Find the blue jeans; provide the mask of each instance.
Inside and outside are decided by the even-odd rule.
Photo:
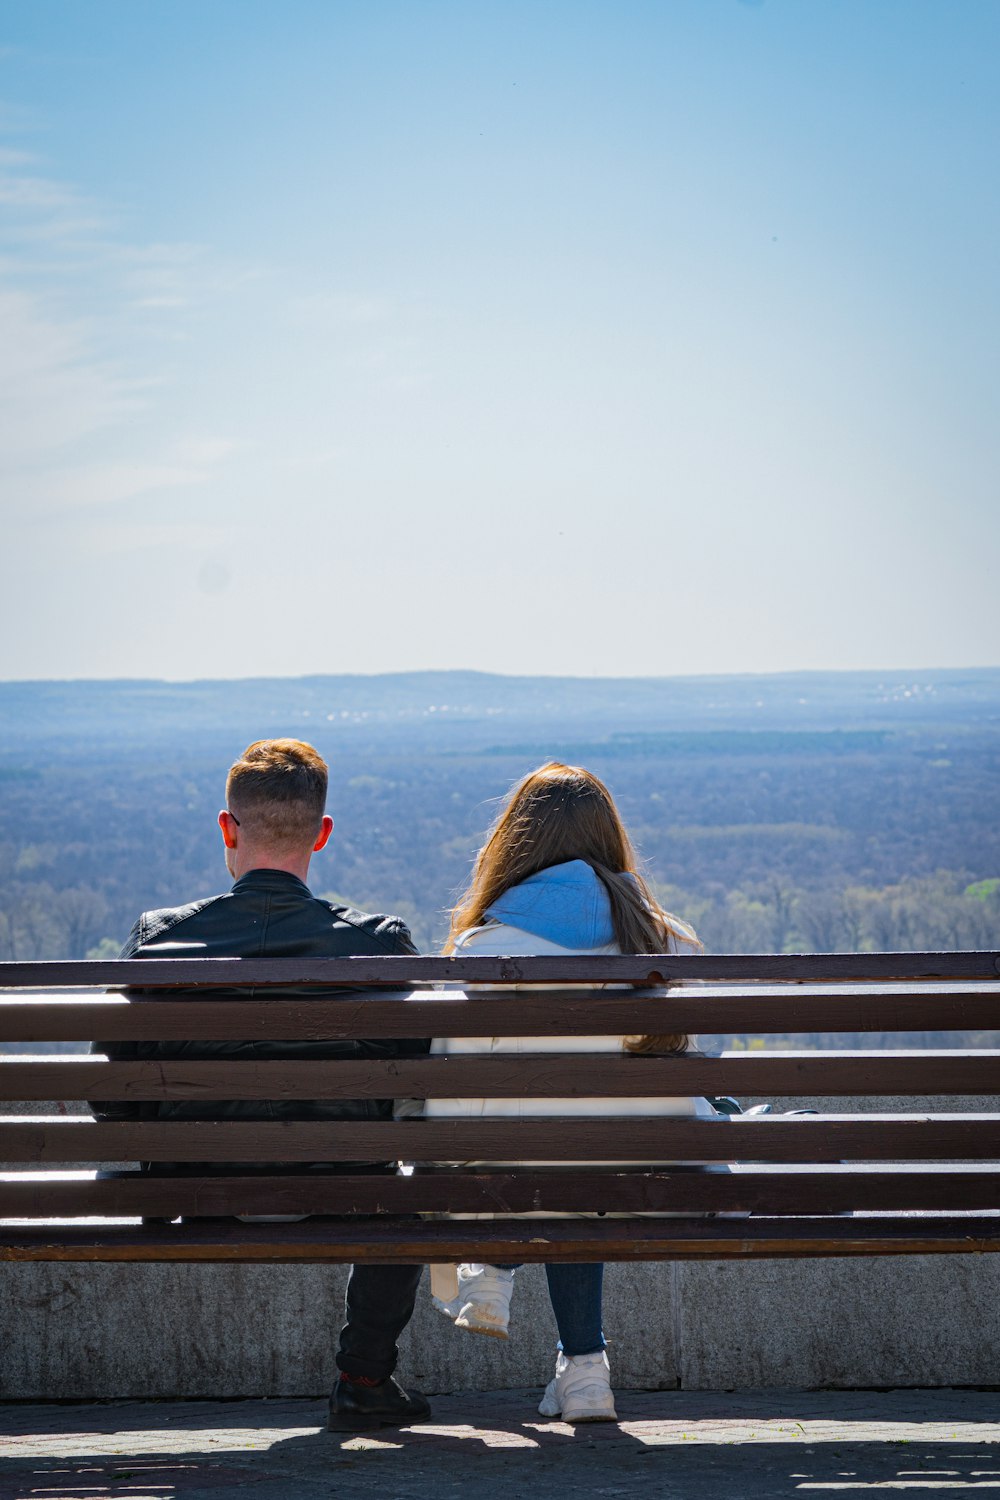
[[[602,1295],[604,1267],[602,1263],[572,1263],[568,1264],[547,1264],[545,1268],[551,1305],[559,1333],[560,1347],[567,1356],[578,1356],[602,1351],[605,1346],[602,1328]],[[505,1266],[501,1269],[515,1270],[516,1266]]]

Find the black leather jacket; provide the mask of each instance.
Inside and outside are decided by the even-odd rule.
[[[254,869],[240,878],[228,893],[175,908],[143,913],[133,928],[120,957],[311,957],[416,953],[407,928],[399,918],[367,914],[317,898],[299,878],[280,870]],[[416,1055],[428,1052],[429,1040],[389,1040],[125,1042],[92,1044],[92,1051],[106,1053],[111,1059],[330,1060]],[[217,1119],[328,1121],[392,1119],[392,1100],[231,1101],[93,1102],[90,1110],[100,1119],[212,1120]],[[317,988],[267,988],[266,996],[275,1002],[330,993]],[[361,1162],[316,1165],[315,1169],[342,1171],[388,1164]],[[190,1171],[254,1172],[254,1168],[201,1164]],[[213,998],[248,998],[248,990],[212,990]],[[296,1165],[262,1164],[256,1170],[304,1170]],[[176,1171],[174,1164],[156,1164],[153,1171]],[[177,997],[199,992],[178,990]]]

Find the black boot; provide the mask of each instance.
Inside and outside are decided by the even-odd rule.
[[[391,1376],[378,1385],[350,1381],[341,1375],[334,1386],[329,1405],[328,1430],[354,1432],[385,1426],[405,1426],[427,1420],[430,1416],[430,1404],[421,1394],[405,1392]]]

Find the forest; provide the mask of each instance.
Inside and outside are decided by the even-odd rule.
[[[124,683],[0,684],[0,959],[115,956],[138,912],[214,894],[228,886],[215,820],[229,763],[253,737],[285,733],[311,740],[330,761],[334,837],[313,865],[312,888],[331,899],[404,917],[421,951],[438,951],[447,928],[447,913],[468,878],[472,859],[509,786],[529,769],[553,757],[589,766],[611,786],[663,904],[696,928],[708,951],[733,953],[997,948],[1000,926],[1000,672],[909,674],[888,682],[871,674],[814,674],[801,677],[637,680],[511,679],[461,673],[199,684]]]
[[[406,918],[421,949],[434,952],[446,931],[446,913],[468,877],[471,860],[507,788],[528,769],[552,757],[585,764],[608,780],[664,903],[695,926],[710,951],[758,952],[995,947],[1000,921],[1000,672],[922,674],[888,683],[869,674],[810,674],[802,677],[656,680],[514,679],[462,673],[222,684],[0,684],[0,958],[80,957],[117,951],[138,911],[211,894],[227,884],[215,819],[228,765],[250,738],[288,732],[311,740],[330,760],[334,838],[312,867],[315,890],[369,910],[392,911]]]

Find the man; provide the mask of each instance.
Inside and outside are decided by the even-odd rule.
[[[226,787],[227,807],[218,814],[227,867],[235,882],[228,893],[175,908],[142,913],[129,936],[121,957],[281,957],[415,954],[407,927],[398,918],[366,914],[313,897],[306,883],[311,856],[325,847],[334,825],[325,809],[329,768],[312,746],[293,739],[255,741],[230,769]],[[431,1409],[421,1394],[405,1392],[393,1378],[398,1353],[395,1342],[412,1315],[421,1266],[359,1265],[352,1269],[345,1300],[347,1317],[336,1360],[340,1374],[330,1399],[329,1429],[353,1431],[427,1420]],[[100,1118],[361,1120],[392,1118],[392,1100],[259,1101],[104,1103],[90,1106]],[[330,1059],[410,1055],[428,1050],[428,1041],[254,1043],[198,1042],[101,1044],[111,1058]],[[393,1163],[331,1163],[325,1170],[395,1170]],[[275,999],[310,993],[288,988],[267,991]],[[273,1163],[268,1170],[296,1170]]]

